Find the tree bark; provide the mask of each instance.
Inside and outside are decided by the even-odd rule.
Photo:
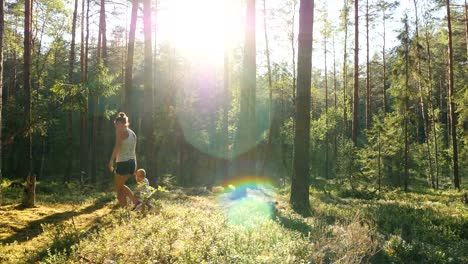
[[[298,71],[297,86],[296,111],[295,115],[296,123],[294,138],[294,156],[293,161],[294,173],[292,178],[290,202],[294,210],[304,215],[310,215],[309,188],[309,147],[310,135],[311,79],[312,45],[313,36],[314,0],[300,0],[299,26],[298,45],[298,63],[297,67]]]
[[[133,69],[134,47],[135,43],[136,25],[138,10],[138,4],[139,0],[133,0],[132,3],[129,37],[127,55],[127,60],[125,70],[125,80],[124,105],[123,110],[126,111],[129,116],[131,116],[131,111],[132,94],[131,96],[132,91]]]
[[[25,0],[25,4],[24,8],[25,12],[24,23],[24,53],[23,51],[24,67],[23,73],[24,79],[25,103],[25,117],[24,122],[28,128],[31,122],[31,69],[32,31],[32,0]],[[23,178],[26,180],[33,176],[33,169],[32,146],[32,134],[27,130],[27,136],[24,144],[25,148],[25,154],[24,161],[25,159],[24,167],[25,165]],[[35,204],[35,191],[24,192],[22,205],[25,207],[33,207]]]
[[[371,126],[371,122],[372,118],[371,113],[371,98],[370,77],[370,66],[369,35],[369,0],[366,0],[366,128],[369,130]]]
[[[354,0],[355,24],[355,36],[354,59],[354,80],[353,103],[353,111],[352,134],[352,139],[356,147],[357,145],[358,122],[359,90],[359,27],[358,4],[359,0]]]
[[[155,125],[153,112],[154,108],[153,93],[154,93],[153,84],[152,38],[151,7],[151,0],[143,0],[143,11],[144,33],[144,96],[145,94],[144,103],[143,126],[143,132],[146,142],[144,148],[146,166],[146,170],[153,184],[157,184],[156,165],[156,160],[154,148],[154,127]]]
[[[450,7],[450,0],[446,0],[447,16],[448,38],[448,46],[449,68],[449,84],[448,97],[450,124],[452,140],[453,169],[454,179],[454,187],[460,191],[461,188],[460,183],[458,161],[458,147],[456,127],[457,123],[456,111],[455,107],[454,98],[455,94],[454,69],[453,49],[452,30],[451,18]]]
[[[103,143],[98,140],[100,127],[99,116],[99,111],[100,99],[98,95],[93,95],[91,100],[91,104],[93,108],[92,127],[92,133],[91,156],[91,180],[94,184],[97,179],[97,161],[102,159],[97,155],[100,150],[98,147],[99,143]],[[107,61],[106,54],[107,56],[106,30],[105,1],[101,0],[100,3],[99,28],[98,32],[97,57],[97,63],[105,66]],[[104,152],[104,145],[101,149]]]
[[[427,111],[425,104],[426,97],[423,92],[423,88],[421,83],[421,79],[423,78],[422,74],[420,54],[420,48],[423,48],[419,41],[419,22],[418,15],[417,0],[413,0],[415,11],[415,29],[416,37],[415,35],[416,43],[415,47],[416,49],[417,77],[417,82],[419,94],[419,101],[421,110],[421,114],[423,122],[424,146],[425,144],[427,153],[429,165],[429,176],[432,183],[434,178],[432,159],[429,140],[429,120],[426,113]]]
[[[87,110],[88,102],[86,97],[86,102],[80,112],[80,175],[88,175],[88,163],[87,159],[88,148],[87,125]],[[87,0],[82,0],[81,25],[81,32],[80,55],[80,81],[83,89],[84,89],[84,85],[87,80],[87,69],[85,65],[87,60],[87,50],[85,50],[85,32],[84,27],[85,15],[85,1]]]
[[[406,191],[408,190],[409,176],[409,143],[408,134],[409,112],[409,42],[409,28],[408,23],[407,16],[405,16],[405,37],[404,41],[405,49],[405,97],[404,120],[404,190]]]
[[[349,136],[348,131],[348,126],[347,105],[347,87],[348,83],[347,82],[348,78],[347,67],[348,54],[347,52],[348,30],[348,16],[349,12],[348,7],[348,0],[344,0],[344,10],[345,14],[344,19],[344,29],[345,31],[343,55],[343,108],[344,134]]]
[[[432,129],[432,134],[434,142],[434,146],[435,150],[434,149],[435,165],[435,174],[436,172],[435,178],[431,178],[431,184],[433,189],[438,189],[439,168],[438,155],[438,141],[436,127],[436,122],[435,120],[436,116],[434,108],[434,105],[432,101],[433,93],[433,85],[432,62],[432,58],[430,48],[429,34],[426,29],[426,43],[428,63],[429,86],[428,87],[428,104],[431,115],[429,116]],[[428,138],[428,143],[430,142]]]
[[[3,103],[3,54],[4,32],[4,0],[0,0],[0,183],[1,183],[3,179],[2,164],[3,157],[2,152],[3,139],[2,135],[3,123],[2,119]],[[0,205],[4,204],[3,203],[3,194],[2,189],[4,188],[0,188]]]
[[[247,0],[245,37],[244,44],[243,75],[241,87],[240,109],[239,126],[239,150],[241,154],[238,158],[239,163],[237,168],[239,176],[255,175],[256,159],[256,116],[255,112],[256,94],[256,50],[255,9],[255,0]]]
[[[336,63],[336,59],[335,38],[335,34],[333,31],[333,73],[334,103],[334,107],[335,115],[337,112],[337,82]],[[333,126],[333,138],[334,156],[334,160],[337,161],[337,156],[338,152],[337,145],[337,131],[336,126],[337,125]],[[334,170],[332,176],[336,176],[336,166],[333,166]]]
[[[385,7],[382,12],[383,13],[382,18],[383,16],[383,36],[382,34],[383,40],[382,52],[383,72],[383,77],[382,75],[383,83],[383,87],[382,91],[383,97],[383,114],[387,113],[388,110],[386,92],[386,22],[385,24],[386,20]]]
[[[73,161],[73,150],[72,152],[73,144],[73,116],[72,111],[68,111],[68,125],[67,146],[65,155],[66,157],[66,164],[64,173],[64,177],[65,181],[70,181],[71,177],[71,173]],[[69,85],[74,83],[73,79],[73,75],[75,60],[75,41],[76,25],[78,5],[78,0],[74,0],[74,10],[72,20],[72,37],[70,49],[69,60],[68,79]]]
[[[326,129],[325,138],[325,178],[328,179],[329,177],[329,153],[328,146],[329,148],[328,117],[328,78],[327,51],[327,47],[328,35],[327,37],[328,32],[326,32],[325,33],[323,37],[324,39],[324,68],[325,90],[325,124]],[[329,30],[325,29],[325,31]],[[326,24],[325,27],[327,26]]]
[[[467,0],[465,0],[464,5],[464,17],[465,23],[464,27],[465,29],[465,36],[466,52],[466,60],[468,60],[468,9]]]
[[[265,154],[264,163],[262,169],[262,175],[266,164],[272,160],[272,141],[273,119],[273,95],[272,78],[270,58],[269,41],[268,37],[267,22],[266,0],[263,0],[263,11],[264,15],[263,17],[265,45],[265,53],[267,61],[267,67],[268,85],[269,99],[268,103],[269,115],[269,123],[267,143]]]

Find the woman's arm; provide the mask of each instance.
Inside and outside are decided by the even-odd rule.
[[[120,151],[120,148],[122,140],[123,140],[122,133],[116,133],[116,139],[113,151],[108,165],[110,171],[112,172],[113,170],[113,163]]]

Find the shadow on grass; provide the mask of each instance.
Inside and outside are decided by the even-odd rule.
[[[38,236],[43,232],[42,227],[43,224],[57,224],[65,221],[73,217],[83,214],[88,214],[101,208],[110,201],[105,198],[103,199],[99,199],[93,204],[81,210],[77,211],[70,211],[61,213],[57,213],[31,222],[25,227],[16,231],[16,233],[0,241],[0,243],[12,243],[15,241],[19,242],[23,242],[34,238]]]
[[[72,252],[71,248],[85,238],[94,233],[99,231],[102,227],[101,219],[97,218],[89,225],[92,227],[85,232],[80,232],[80,230],[75,230],[71,232],[67,232],[63,234],[60,238],[54,240],[52,244],[48,247],[36,252],[30,256],[26,263],[35,263],[39,262],[45,258],[50,254],[64,253],[68,257]]]
[[[305,222],[298,219],[293,219],[286,217],[283,216],[279,214],[276,217],[280,224],[284,227],[291,230],[299,232],[303,235],[306,236],[312,233],[313,229],[310,225]]]

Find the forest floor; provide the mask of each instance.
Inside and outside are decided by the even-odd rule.
[[[89,199],[78,204],[42,202],[36,203],[36,206],[32,208],[22,208],[17,204],[13,204],[0,206],[0,263],[31,263],[42,258],[48,254],[48,250],[58,246],[53,244],[57,242],[58,236],[63,236],[63,232],[70,228],[77,231],[82,234],[89,233],[99,225],[99,219],[111,212],[116,205],[108,199]]]
[[[18,196],[13,192],[5,191],[4,205],[0,207],[0,263],[201,263],[297,263],[303,261],[317,263],[463,263],[468,260],[468,207],[460,198],[460,193],[452,191],[437,191],[403,192],[399,190],[389,190],[382,192],[359,190],[352,191],[337,186],[324,186],[311,190],[312,217],[301,217],[289,207],[287,190],[254,188],[232,190],[219,193],[210,191],[205,188],[173,189],[162,193],[154,203],[155,207],[151,212],[143,213],[119,208],[113,193],[91,193],[69,186],[67,195],[56,193],[57,187],[48,185],[39,189],[36,208],[22,209],[18,207]]]

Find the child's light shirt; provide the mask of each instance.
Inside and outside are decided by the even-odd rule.
[[[148,179],[146,178],[145,177],[142,181],[138,182],[137,181],[137,186],[135,191],[135,195],[138,200],[141,200],[148,197],[151,193],[151,191]]]

